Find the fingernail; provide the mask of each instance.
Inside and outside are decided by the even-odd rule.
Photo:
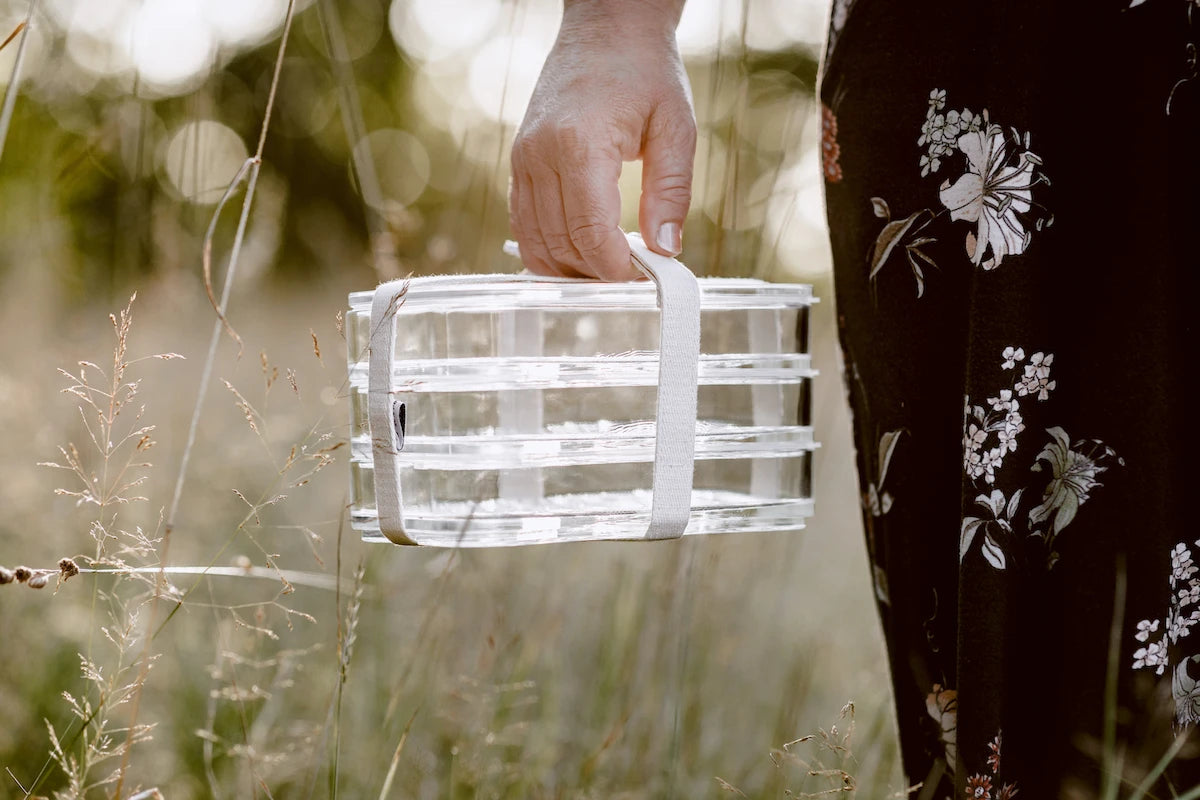
[[[662,224],[658,230],[656,241],[659,247],[673,255],[678,255],[682,251],[681,234],[681,230],[679,224],[672,222]]]

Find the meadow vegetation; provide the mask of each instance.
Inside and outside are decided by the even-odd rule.
[[[601,544],[480,551],[425,550],[362,544],[347,524],[345,349],[340,315],[349,293],[396,274],[496,270],[505,234],[502,149],[511,121],[478,119],[465,135],[413,99],[425,68],[385,35],[367,49],[356,45],[390,13],[387,3],[299,3],[289,39],[281,16],[259,41],[228,46],[202,77],[179,89],[141,84],[138,71],[97,76],[54,57],[27,60],[0,165],[0,425],[6,445],[0,458],[0,581],[0,641],[6,643],[0,682],[0,795],[8,797],[268,797],[557,798],[901,796],[886,666],[870,589],[830,302],[816,307],[811,342],[822,377],[814,402],[817,515],[805,531],[649,544]],[[794,183],[814,148],[813,48],[714,50],[689,57],[703,133],[696,208],[685,231],[685,261],[706,274],[754,274],[815,283],[818,295],[831,294],[822,246],[795,210],[811,186]],[[391,135],[389,148],[351,145],[377,130],[402,132],[423,145],[427,186],[410,198],[385,157],[410,139]],[[69,47],[76,19],[51,2],[34,18],[44,51]],[[194,121],[215,119],[245,142],[232,160],[205,145],[225,134]],[[537,2],[501,2],[497,28],[520,25]],[[0,3],[0,41],[25,18],[28,2]],[[217,311],[231,260],[238,264],[221,322]],[[6,75],[20,34],[0,54]],[[186,159],[171,168],[174,141]]]

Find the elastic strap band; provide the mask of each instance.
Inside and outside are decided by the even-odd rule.
[[[651,520],[646,539],[676,538],[683,534],[690,518],[693,481],[700,335],[700,297],[698,281],[693,273],[680,262],[650,251],[639,234],[630,232],[627,236],[635,264],[656,283],[660,317],[659,379]]]
[[[409,545],[416,544],[404,531],[402,491],[400,483],[397,455],[401,445],[396,427],[399,416],[395,407],[400,401],[395,398],[392,380],[396,332],[396,315],[408,288],[408,280],[402,279],[379,285],[372,301],[368,382],[368,416],[371,436],[376,508],[381,532],[394,543]]]

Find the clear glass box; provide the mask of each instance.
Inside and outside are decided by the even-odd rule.
[[[659,317],[655,285],[648,281],[615,284],[592,281],[514,280],[512,275],[412,279],[397,312],[393,376],[394,396],[405,405],[404,436],[398,459],[406,535],[422,545],[491,546],[551,542],[643,538],[650,519],[658,371]],[[812,514],[811,455],[816,445],[810,423],[812,367],[806,350],[811,287],[749,280],[700,278],[701,331],[692,515],[686,534],[796,529]],[[347,328],[351,417],[351,521],[367,540],[385,541],[376,515],[371,440],[367,415],[368,357],[373,291],[351,294]]]

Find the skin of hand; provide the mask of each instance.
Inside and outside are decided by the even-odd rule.
[[[511,156],[510,221],[526,267],[535,274],[592,277],[616,281],[641,277],[632,264],[628,244],[619,228],[620,197],[617,183],[623,162],[640,159],[644,162],[638,225],[649,247],[666,256],[680,254],[682,227],[690,203],[696,132],[690,89],[674,35],[684,0],[566,0],[559,36],[547,59],[514,143]]]

